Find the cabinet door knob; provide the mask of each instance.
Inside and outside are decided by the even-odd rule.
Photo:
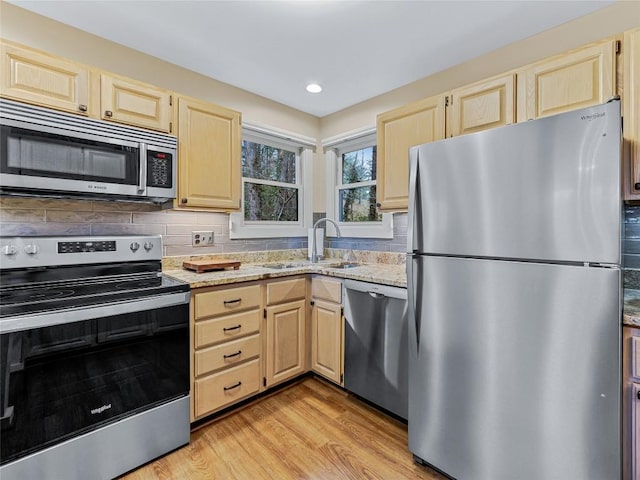
[[[379,209],[381,207],[381,203],[376,203],[376,205]]]
[[[640,190],[640,182],[634,184],[634,189],[636,190]]]
[[[182,204],[186,204],[187,202],[187,198],[181,198],[181,201],[180,201]]]
[[[107,117],[111,117],[113,116],[113,112],[108,110],[105,111],[105,116]]]
[[[80,104],[78,108],[79,108],[79,111],[84,112],[88,111],[87,110],[87,106],[83,104]]]

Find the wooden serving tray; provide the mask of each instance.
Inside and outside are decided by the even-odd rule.
[[[191,261],[183,261],[183,268],[194,271],[197,273],[201,273],[214,270],[222,270],[228,268],[232,268],[237,271],[240,267],[241,263],[242,262],[233,260],[195,260]]]

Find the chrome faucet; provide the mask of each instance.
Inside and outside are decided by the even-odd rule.
[[[313,224],[312,243],[312,248],[311,263],[318,263],[317,245],[316,238],[316,233],[318,225],[322,222],[329,222],[333,224],[336,229],[338,239],[341,237],[341,233],[339,227],[336,222],[330,219],[325,217],[320,219]]]

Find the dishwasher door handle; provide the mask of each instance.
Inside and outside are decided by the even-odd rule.
[[[385,297],[385,295],[381,293],[377,293],[373,291],[368,291],[367,293],[372,297],[376,299],[383,298]]]

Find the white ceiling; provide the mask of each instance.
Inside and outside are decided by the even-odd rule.
[[[465,61],[602,8],[614,2],[608,1],[289,1],[90,0],[8,0],[13,4],[192,70],[319,117],[332,113]],[[305,85],[309,82],[317,82],[325,88],[321,94],[306,93]]]

